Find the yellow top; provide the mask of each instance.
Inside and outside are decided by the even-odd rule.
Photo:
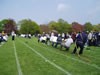
[[[3,31],[2,33],[3,37],[5,34]]]

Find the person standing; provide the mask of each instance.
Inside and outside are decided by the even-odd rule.
[[[73,55],[74,53],[75,55],[78,48],[79,46],[80,48],[79,54],[80,56],[83,52],[83,49],[85,44],[87,40],[87,37],[85,33],[84,32],[80,32],[77,36],[76,39],[76,43],[75,41],[76,46],[73,51]]]
[[[2,32],[2,36],[5,36],[5,32],[3,30]]]
[[[88,35],[88,45],[91,46],[92,44],[92,34],[93,34],[91,30]]]
[[[98,33],[98,46],[100,46],[100,30]]]
[[[15,40],[15,32],[13,30],[11,34],[12,36],[12,40]]]

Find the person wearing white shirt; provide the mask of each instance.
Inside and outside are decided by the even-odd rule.
[[[61,50],[63,46],[64,48],[65,46],[66,50],[69,50],[70,47],[73,42],[73,40],[70,35],[69,38],[65,40],[65,41],[64,45],[62,42],[61,46]]]
[[[11,34],[12,36],[12,40],[15,40],[15,32],[13,30]]]
[[[92,37],[93,35],[92,30],[90,33],[89,31],[88,38],[88,45],[91,46],[92,44],[91,45],[92,41]]]

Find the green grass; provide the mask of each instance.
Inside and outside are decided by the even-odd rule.
[[[42,43],[38,43],[37,40],[37,38],[27,39],[23,38],[19,38],[17,37],[15,41],[14,41],[16,49],[17,56],[19,61],[20,67],[23,74],[24,75],[66,75],[66,73],[60,69],[49,63],[51,62],[55,64],[66,71],[73,75],[100,75],[100,47],[90,47],[91,50],[86,50],[86,48],[85,47],[84,52],[80,59],[77,55],[73,55],[71,54],[73,50],[75,45],[73,44],[70,49],[69,51],[65,51],[64,47],[63,50],[59,50],[59,46],[58,45],[58,49],[54,48],[50,45],[51,46],[48,46]],[[10,37],[8,41],[2,46],[0,48],[0,75],[18,75],[18,71],[16,62],[16,58],[14,53],[13,40],[12,42]],[[88,62],[86,61],[87,59],[91,61]],[[29,47],[25,46],[28,45]],[[35,50],[36,52],[32,51]],[[37,52],[39,53],[36,53]]]
[[[0,75],[18,75],[16,63],[14,52],[13,43],[12,44],[11,40],[10,40],[2,46],[0,48]]]

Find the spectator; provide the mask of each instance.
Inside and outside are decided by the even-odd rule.
[[[88,38],[88,45],[91,46],[92,44],[92,33],[93,35],[92,30],[90,33],[89,31]]]
[[[100,30],[98,33],[98,45],[100,45]]]
[[[11,34],[12,36],[12,40],[15,40],[15,32],[13,30]]]
[[[2,36],[6,35],[5,34],[3,30],[2,32]]]

